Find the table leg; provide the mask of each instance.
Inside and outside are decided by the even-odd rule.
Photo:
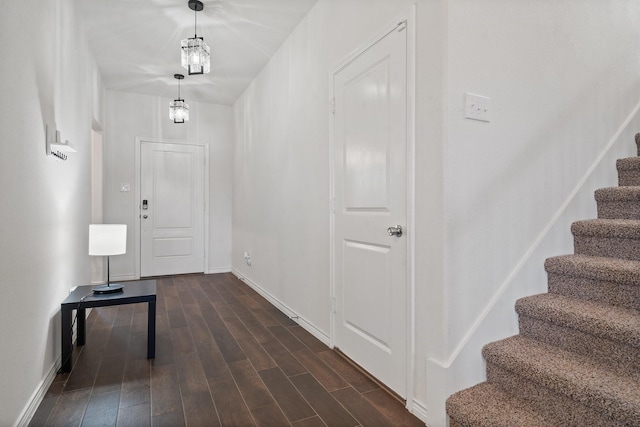
[[[148,331],[147,354],[147,359],[151,359],[155,358],[155,346],[156,324],[156,300],[148,302]]]
[[[72,353],[73,349],[72,344],[72,327],[71,323],[72,313],[72,309],[63,307],[61,310],[61,324],[62,354],[61,356],[62,360],[61,372],[66,373],[70,372],[72,368]]]
[[[77,308],[77,345],[80,346],[85,344],[86,336],[86,308]]]

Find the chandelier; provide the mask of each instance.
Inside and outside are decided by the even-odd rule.
[[[183,67],[187,70],[189,75],[210,73],[210,48],[204,41],[203,37],[198,37],[196,33],[197,19],[197,12],[203,10],[204,6],[201,0],[189,0],[188,5],[190,9],[194,10],[195,14],[194,33],[194,37],[185,39],[181,41],[181,62]]]
[[[169,113],[170,119],[175,123],[184,123],[185,121],[189,121],[189,106],[184,100],[180,98],[180,80],[184,79],[184,75],[180,74],[174,74],[174,78],[178,79],[178,98],[170,102],[170,106]]]

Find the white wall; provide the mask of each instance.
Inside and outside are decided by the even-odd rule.
[[[183,93],[190,107],[190,121],[177,125],[168,119],[169,103],[172,99],[108,90],[106,94],[106,105],[105,109],[106,123],[104,134],[105,175],[104,186],[105,208],[104,221],[128,224],[128,248],[135,248],[135,220],[138,214],[139,201],[135,201],[135,137],[148,138],[154,140],[204,144],[209,147],[209,224],[208,273],[231,270],[231,193],[233,138],[233,115],[231,107],[190,101],[187,93]],[[135,278],[136,267],[134,250],[128,250],[126,255],[111,258],[111,277]],[[131,192],[120,192],[122,183],[130,184]]]
[[[545,257],[572,252],[571,221],[595,216],[594,188],[616,184],[615,158],[634,155],[633,133],[640,129],[634,112],[640,97],[639,7],[633,1],[589,2],[570,0],[559,2],[517,1],[423,0],[417,1],[416,122],[416,335],[414,409],[433,426],[445,425],[444,400],[450,393],[483,380],[482,344],[518,332],[513,303],[519,296],[546,291]],[[233,197],[233,271],[259,286],[325,336],[329,334],[329,117],[330,73],[337,62],[362,45],[413,2],[320,0],[235,105],[236,137]],[[463,108],[465,91],[492,97],[491,123],[465,120]],[[244,264],[243,252],[251,252],[252,266]]]
[[[89,282],[88,229],[90,218],[90,162],[92,121],[101,122],[102,84],[93,59],[88,49],[71,0],[42,0],[37,2],[3,2],[0,17],[0,84],[3,101],[0,105],[0,137],[3,147],[0,163],[1,200],[0,291],[0,329],[2,380],[0,391],[0,426],[15,425],[36,408],[28,407],[39,391],[45,391],[60,357],[60,304],[72,286]],[[63,138],[78,150],[70,154],[66,162],[45,155],[45,123],[57,124]]]
[[[484,368],[480,353],[482,344],[517,332],[517,319],[512,305],[518,297],[547,291],[543,262],[546,257],[573,252],[570,224],[577,219],[594,218],[597,210],[592,191],[599,187],[617,185],[615,159],[635,155],[634,133],[640,130],[640,120],[634,112],[640,99],[640,5],[632,1],[594,2],[484,1],[457,0],[448,2],[446,99],[445,184],[446,229],[445,242],[445,321],[444,352],[431,358],[436,378],[438,369],[446,368],[446,395],[484,379]],[[465,119],[463,108],[465,91],[492,97],[490,124]]]
[[[450,296],[462,294],[475,306],[450,315],[450,348],[460,341],[465,330],[520,259],[639,101],[640,89],[637,42],[640,6],[635,2],[614,1],[605,3],[570,1],[558,2],[452,1],[449,8],[448,141],[446,152],[446,200],[448,213],[447,266]],[[466,91],[491,96],[493,121],[486,123],[464,119],[463,102]],[[630,154],[635,147],[631,138],[624,147]],[[596,205],[592,203],[586,215],[594,216]]]

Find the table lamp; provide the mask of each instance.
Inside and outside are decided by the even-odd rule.
[[[127,224],[90,224],[89,229],[89,255],[94,256],[107,256],[107,284],[93,287],[93,292],[97,294],[105,294],[119,292],[123,292],[123,284],[114,284],[110,283],[109,266],[109,256],[126,254],[126,240]]]

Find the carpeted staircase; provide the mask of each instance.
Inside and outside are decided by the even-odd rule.
[[[519,316],[520,334],[485,346],[482,352],[487,364],[487,381],[450,396],[446,405],[451,427],[472,426],[554,426],[640,426],[640,157],[617,160],[619,187],[598,189],[595,193],[598,209],[598,219],[575,222],[571,228],[574,238],[574,254],[546,259],[545,268],[548,274],[548,293],[523,298],[517,301],[515,308]],[[640,156],[640,133],[635,138]]]

